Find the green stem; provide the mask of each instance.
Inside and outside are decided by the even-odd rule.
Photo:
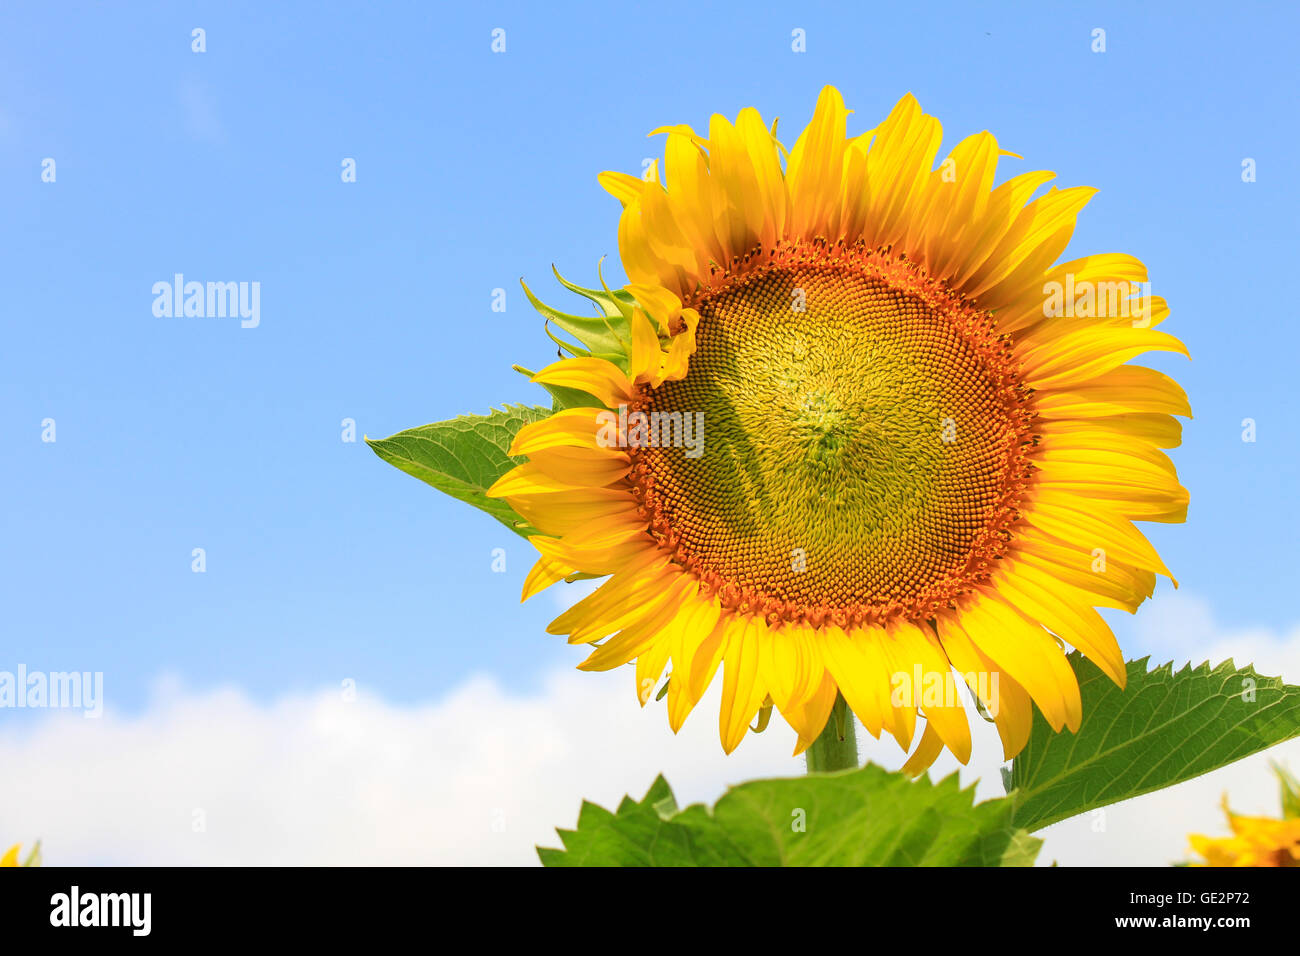
[[[856,769],[859,765],[853,717],[843,697],[838,692],[830,717],[821,733],[806,752],[807,767],[808,773],[829,772],[847,769]]]

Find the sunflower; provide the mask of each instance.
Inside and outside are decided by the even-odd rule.
[[[21,844],[15,844],[0,856],[0,867],[31,867],[40,865],[40,845],[38,841],[24,861],[20,862],[20,856]]]
[[[642,178],[607,171],[598,180],[623,206],[617,238],[629,285],[604,294],[568,285],[602,305],[603,317],[578,320],[533,302],[581,341],[533,377],[568,407],[519,431],[510,452],[527,458],[490,489],[542,533],[530,539],[542,555],[524,584],[524,599],[561,579],[608,577],[548,628],[595,648],[580,668],[603,671],[635,661],[637,693],[643,705],[667,668],[669,725],[677,731],[721,669],[720,743],[729,754],[773,706],[798,734],[797,754],[819,737],[840,694],[869,733],[895,737],[918,773],[946,747],[964,764],[972,748],[961,680],[995,722],[1008,760],[1023,748],[1035,704],[1054,730],[1081,725],[1080,692],[1063,647],[1071,644],[1123,687],[1125,661],[1097,606],[1135,610],[1169,570],[1132,521],[1182,522],[1189,498],[1163,448],[1176,447],[1189,407],[1183,390],[1160,371],[1124,364],[1147,350],[1187,352],[1178,339],[1158,330],[1168,306],[1148,291],[1144,264],[1127,254],[1094,255],[1055,265],[1093,188],[1051,189],[1030,200],[1054,175],[1029,171],[992,186],[1002,150],[988,131],[968,137],[936,166],[941,126],[907,94],[878,127],[850,138],[842,96],[826,86],[810,123],[788,152],[754,108],[710,120],[707,139],[687,126],[666,127],[665,159]]]
[[[1196,866],[1229,867],[1300,867],[1300,818],[1278,819],[1266,817],[1250,817],[1233,814],[1225,798],[1222,805],[1233,835],[1227,838],[1213,838],[1201,835],[1190,835],[1191,848],[1206,862],[1190,864]]]

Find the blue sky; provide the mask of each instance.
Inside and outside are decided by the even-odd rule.
[[[1234,626],[1283,630],[1296,622],[1297,325],[1287,300],[1296,263],[1300,141],[1293,118],[1295,13],[1260,5],[1082,4],[1011,7],[782,4],[740,14],[669,2],[639,11],[560,4],[482,6],[265,4],[9,3],[0,8],[0,253],[7,297],[0,363],[0,669],[103,671],[110,708],[134,710],[164,672],[198,688],[235,683],[257,699],[350,679],[394,702],[425,700],[483,672],[520,691],[582,656],[542,630],[557,608],[547,596],[521,608],[516,597],[533,552],[490,518],[442,496],[339,437],[344,417],[371,436],[541,395],[509,367],[542,365],[553,352],[517,284],[521,276],[549,302],[565,304],[549,268],[591,285],[600,256],[617,279],[616,204],[595,183],[601,169],[637,171],[659,146],[649,129],[755,105],[794,139],[823,84],[836,83],[852,110],[851,132],[869,128],[909,89],[945,126],[945,147],[986,127],[1026,160],[1006,160],[1004,174],[1040,167],[1102,190],[1085,211],[1068,254],[1125,251],[1143,258],[1194,358],[1149,357],[1184,382],[1196,413],[1174,458],[1192,495],[1189,523],[1150,531],[1183,585]],[[230,319],[154,317],[152,285],[179,272],[192,279],[260,282],[261,325],[251,330]],[[1147,639],[1121,619],[1121,638],[1134,654]],[[507,549],[508,573],[491,572],[491,550]],[[206,549],[207,573],[191,573],[191,550]],[[1258,181],[1241,182],[1242,159],[1256,160]],[[354,157],[358,181],[341,183],[340,165]],[[791,52],[793,29],[806,30],[807,53]],[[1256,420],[1258,441],[1241,441],[1242,419]],[[506,30],[506,52],[490,51],[492,29]],[[207,52],[191,52],[193,28],[205,29]],[[56,420],[57,442],[41,442],[43,419]],[[1093,28],[1106,30],[1106,52],[1091,52]],[[56,182],[41,182],[43,159],[56,160]],[[490,308],[497,287],[508,289],[505,313]]]

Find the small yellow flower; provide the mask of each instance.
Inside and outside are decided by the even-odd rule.
[[[9,848],[0,858],[0,868],[9,867],[25,867],[38,866],[40,862],[40,845],[39,840],[23,862],[18,861],[21,844],[16,844]]]
[[[1283,819],[1243,816],[1232,813],[1225,794],[1222,804],[1233,835],[1225,838],[1214,838],[1193,834],[1189,838],[1192,849],[1206,861],[1193,863],[1192,866],[1237,867],[1300,867],[1300,817],[1290,814],[1293,804],[1287,797],[1292,796],[1291,779],[1278,768],[1283,787]]]

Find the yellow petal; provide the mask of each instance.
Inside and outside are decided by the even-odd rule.
[[[1162,413],[1190,417],[1191,411],[1185,391],[1170,377],[1156,370],[1141,366],[1123,365],[1088,380],[1055,387],[1040,387],[1034,398],[1034,406],[1041,416],[1049,419],[1084,418],[1126,411]]]
[[[858,628],[848,633],[833,624],[821,628],[822,645],[827,667],[848,704],[868,732],[878,738],[893,710],[889,702],[890,686],[885,661],[879,647],[879,629],[869,630]]]
[[[790,200],[790,236],[809,238],[826,233],[832,211],[839,209],[848,112],[838,90],[831,86],[825,86],[820,93],[812,120],[797,141],[790,154],[786,179]]]
[[[1081,434],[1096,434],[1099,441],[1109,440],[1112,446],[1126,439],[1138,439],[1160,448],[1174,448],[1182,443],[1182,425],[1171,415],[1162,413],[1140,412],[1125,412],[1120,414],[1092,416],[1082,419],[1056,419],[1039,421],[1033,429],[1038,433],[1049,438]]]
[[[968,230],[961,251],[961,261],[953,266],[951,284],[955,291],[966,293],[969,284],[977,274],[983,274],[984,268],[1009,231],[1014,227],[1017,219],[1029,198],[1041,186],[1055,177],[1050,171],[1031,171],[1011,178],[992,191],[982,221]]]
[[[607,171],[599,174],[597,178],[599,184],[625,206],[637,201],[647,184],[644,179],[619,172]]]
[[[724,263],[728,257],[715,234],[714,185],[710,180],[707,154],[703,151],[708,142],[695,136],[688,126],[670,131],[665,146],[665,163],[668,181],[668,189],[678,225],[700,251],[705,259]]]
[[[715,187],[715,212],[717,208],[716,200],[720,197],[725,211],[727,228],[727,247],[733,256],[747,251],[760,242],[764,231],[764,207],[755,172],[743,137],[723,116],[715,114],[710,121],[710,147],[709,164],[712,181]]]
[[[523,586],[521,601],[527,601],[530,597],[571,574],[576,570],[546,557],[542,557],[534,565],[527,576]]]
[[[999,331],[1010,332],[1038,325],[1042,334],[1055,337],[1064,329],[1083,320],[1077,317],[1047,316],[1050,299],[1048,288],[1052,283],[1063,294],[1072,286],[1075,290],[1092,289],[1107,293],[1113,283],[1127,289],[1148,280],[1146,265],[1131,255],[1110,253],[1086,256],[1054,267],[1037,282],[1026,287],[1022,296],[998,311],[997,320]]]
[[[653,541],[643,530],[620,527],[607,535],[607,540],[600,544],[583,543],[579,544],[572,541],[572,534],[560,539],[540,535],[528,538],[530,542],[544,556],[590,574],[613,574],[654,546]]]
[[[664,354],[659,345],[659,337],[649,319],[639,308],[632,312],[632,347],[627,372],[638,382],[647,384],[652,388],[658,388],[664,379]]]
[[[582,489],[573,491],[542,496],[520,496],[507,499],[512,509],[535,528],[548,536],[564,536],[594,522],[603,522],[634,510],[636,506],[631,496],[624,492],[613,492],[607,498],[605,489]]]
[[[670,556],[657,548],[646,549],[593,592],[572,606],[548,625],[547,632],[555,635],[569,634],[586,623],[610,616],[612,611],[624,606],[638,606],[649,596],[661,590],[665,581],[662,573],[670,561]]]
[[[994,721],[1003,745],[1004,759],[1013,759],[1028,741],[1032,725],[1032,704],[1028,692],[1006,672],[976,646],[962,627],[959,614],[940,614],[936,620],[938,635],[946,653],[972,692],[977,695]]]
[[[1053,729],[1058,731],[1065,725],[1077,731],[1081,717],[1081,706],[1077,681],[1061,649],[1042,627],[1029,619],[994,595],[984,593],[961,609],[959,616],[962,629],[979,649],[1027,690]]]
[[[758,645],[759,669],[764,685],[778,710],[784,712],[791,708],[795,689],[800,677],[800,669],[803,664],[798,642],[799,625],[779,625],[769,627]]]
[[[554,493],[583,490],[585,486],[560,480],[541,470],[534,464],[526,462],[513,468],[500,478],[485,492],[485,496],[491,498],[509,498],[517,496],[543,496]]]
[[[1078,213],[1098,190],[1090,187],[1072,187],[1062,190],[1053,188],[1043,196],[1022,208],[1012,226],[968,284],[967,296],[979,300],[981,307],[996,311],[1013,302],[1031,284],[1041,285],[1040,278],[1066,247],[1073,232]]]
[[[609,458],[626,458],[625,441],[620,441],[618,416],[610,410],[589,408],[570,408],[556,412],[542,420],[523,426],[515,436],[508,452],[511,456],[534,456],[539,452],[562,448],[574,448],[588,450]]]
[[[817,738],[828,724],[836,697],[837,689],[833,678],[823,668],[811,694],[804,703],[788,712],[783,712],[783,716],[796,732],[798,737],[794,751],[795,756],[803,753]]]
[[[681,314],[681,301],[676,295],[660,286],[633,283],[626,286],[626,291],[635,299],[637,303],[654,321],[659,332],[665,335],[670,334],[671,323]]]
[[[918,777],[929,769],[942,751],[945,745],[932,724],[927,723],[916,749],[900,769],[903,774],[910,777]]]
[[[867,188],[864,192],[865,209],[860,215],[862,226],[861,236],[870,247],[896,243],[905,233],[912,214],[926,195],[926,189],[942,137],[942,129],[937,119],[923,113],[910,92],[900,99],[884,122],[878,127],[866,157]],[[854,149],[866,149],[866,144],[859,140],[854,143]]]
[[[741,624],[730,629],[728,643],[723,656],[724,678],[720,715],[720,736],[724,752],[730,754],[739,744],[767,694],[759,675],[758,646],[767,625],[761,618],[744,618]]]
[[[673,678],[669,685],[668,703],[669,723],[674,733],[678,732],[699,698],[693,691],[690,677],[694,661],[698,653],[715,630],[721,610],[716,597],[709,600],[697,599],[688,609],[690,613],[683,621],[676,635],[676,643],[672,653]]]
[[[635,394],[628,376],[617,366],[603,359],[592,357],[562,359],[544,368],[532,378],[533,382],[577,389],[586,392],[608,407],[613,408],[631,402]]]
[[[692,698],[698,701],[711,683],[734,631],[745,626],[745,619],[739,615],[729,614],[721,614],[714,623],[713,627],[699,643],[691,662],[690,670],[687,676],[689,692]]]
[[[785,234],[789,203],[786,180],[781,168],[778,145],[773,134],[766,128],[759,113],[750,107],[740,111],[735,128],[742,138],[754,173],[758,202],[763,212],[761,219],[760,240],[765,246],[770,246]]]
[[[1112,370],[1141,354],[1150,351],[1172,351],[1190,357],[1185,345],[1173,336],[1157,330],[1107,326],[1082,329],[1067,333],[1044,344],[1018,353],[1022,363],[1022,375],[1026,384],[1037,389],[1043,389],[1080,384]]]
[[[1007,601],[1028,617],[1038,621],[1084,654],[1122,689],[1126,684],[1127,670],[1121,650],[1109,626],[1093,608],[1083,603],[1067,585],[1049,579],[1035,568],[1014,563],[1007,565],[1005,561],[994,586]]]
[[[927,727],[932,727],[960,763],[966,764],[970,758],[971,744],[968,721],[960,695],[955,692],[951,664],[937,638],[927,624],[923,627],[904,621],[898,621],[887,627],[887,633],[898,642],[907,658],[913,662],[913,667],[907,675],[911,684],[913,703],[923,711],[927,719]],[[918,687],[916,680],[918,671],[921,679]]]
[[[1174,580],[1170,572],[1146,538],[1128,520],[1118,518],[1088,502],[1073,503],[1069,505],[1039,500],[1024,515],[1031,525],[1056,538],[1067,541],[1083,541],[1126,563],[1161,574]]]
[[[948,279],[963,262],[966,242],[981,225],[980,221],[988,204],[998,159],[997,141],[988,131],[963,139],[931,177],[930,186],[934,202],[925,225],[925,235],[917,237],[923,250],[924,258],[932,274],[941,279]]]
[[[689,598],[698,588],[698,582],[689,575],[679,574],[669,581],[661,594],[653,602],[636,609],[639,613],[635,620],[631,621],[598,647],[578,667],[585,671],[605,671],[624,664],[645,653],[654,645],[662,640],[663,633],[680,610],[681,603]],[[662,650],[665,657],[668,649],[665,644]],[[661,658],[659,672],[663,671]]]
[[[1053,537],[1031,527],[1022,527],[1017,534],[1017,562],[1034,566],[1043,574],[1088,593],[1092,603],[1132,612],[1154,592],[1155,575],[1151,571],[1127,565],[1114,556],[1105,555],[1103,549],[1079,546]]]
[[[529,460],[537,469],[558,481],[577,486],[601,487],[610,485],[626,476],[631,466],[626,452],[620,449],[589,448],[561,445],[548,448],[539,448],[530,453]]]

